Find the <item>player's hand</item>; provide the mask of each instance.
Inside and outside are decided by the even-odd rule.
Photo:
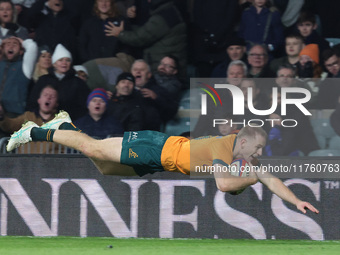
[[[319,213],[319,210],[318,210],[312,205],[308,202],[303,201],[299,201],[296,205],[297,209],[304,213],[304,214],[306,213],[306,209],[308,209],[313,212],[317,214]]]

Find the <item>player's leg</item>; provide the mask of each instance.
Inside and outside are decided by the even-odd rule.
[[[120,163],[120,159],[122,147],[122,137],[109,138],[101,140],[95,139],[83,133],[67,130],[55,130],[51,141],[77,150],[81,152],[88,157],[100,160],[106,161],[110,161]],[[37,128],[34,128],[32,132],[38,132]],[[31,137],[34,139],[34,136]]]
[[[40,128],[33,122],[26,122],[21,129],[13,134],[10,139],[7,146],[7,150],[10,151],[22,145],[31,141],[46,141],[55,142],[65,146],[73,148],[80,151],[90,158],[92,159],[99,171],[104,174],[119,175],[136,175],[132,168],[125,165],[119,165],[122,146],[122,138],[110,138],[102,140],[96,140],[83,133],[77,131],[48,129]],[[111,167],[108,162],[112,163]]]
[[[102,174],[107,175],[113,175],[132,176],[136,175],[136,174],[132,167],[126,165],[120,164],[120,160],[122,147],[122,137],[110,138],[105,139],[101,140],[94,139],[83,133],[73,131],[65,130],[55,130],[53,137],[53,142],[61,144],[65,146],[73,148],[80,151],[85,155],[91,159],[97,168]]]

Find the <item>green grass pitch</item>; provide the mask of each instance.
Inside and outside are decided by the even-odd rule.
[[[88,238],[66,237],[41,238],[35,237],[12,237],[6,236],[0,238],[0,255],[90,255],[113,254],[126,255],[124,254],[151,255],[165,255],[169,254],[182,255],[231,254],[236,255],[240,254],[245,255],[266,254],[275,255],[300,254],[309,255],[340,254],[340,241],[317,241],[295,240],[259,240],[201,239],[149,239],[133,238],[129,239],[109,238]]]

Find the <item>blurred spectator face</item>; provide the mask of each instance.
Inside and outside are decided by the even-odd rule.
[[[135,78],[135,83],[137,88],[142,88],[149,80],[151,76],[151,72],[150,72],[146,63],[142,62],[135,62],[131,68],[131,73]]]
[[[227,53],[232,61],[237,60],[241,60],[246,50],[247,49],[243,46],[237,45],[232,45],[227,48]]]
[[[56,72],[60,74],[64,74],[70,69],[71,65],[71,59],[66,57],[64,58],[62,58],[58,60],[53,64],[55,71]]]
[[[111,0],[97,0],[97,6],[98,10],[102,13],[104,13],[104,14],[109,12],[111,8]]]
[[[50,87],[47,87],[43,89],[38,100],[39,107],[40,111],[46,114],[52,113],[55,112],[58,106],[58,94],[56,90]]]
[[[254,46],[254,47],[250,49],[249,55],[248,57],[248,61],[251,66],[255,68],[262,68],[267,64],[268,58],[266,53],[264,49],[260,46]]]
[[[219,124],[218,127],[219,133],[224,136],[228,135],[233,131],[236,129],[236,125],[231,126],[231,119],[227,119],[228,123],[226,124]]]
[[[255,6],[261,8],[265,6],[266,2],[266,0],[253,0],[254,7]]]
[[[161,61],[157,69],[160,74],[165,75],[172,76],[170,75],[175,75],[177,72],[177,70],[175,62],[172,58],[166,57],[164,57]]]
[[[0,4],[0,19],[2,24],[6,24],[7,23],[12,22],[13,16],[13,11],[11,3],[7,2],[3,2],[1,3]]]
[[[43,52],[40,56],[38,60],[38,64],[41,68],[46,69],[50,68],[52,66],[51,55],[49,52]]]
[[[272,120],[272,125],[275,126],[281,126],[282,124],[281,125],[282,121],[282,117],[279,115],[275,113],[273,113],[269,115],[268,119]]]
[[[22,10],[22,6],[20,4],[16,4],[14,5],[16,12],[16,14],[19,15],[20,14]]]
[[[23,53],[21,46],[21,44],[18,39],[13,38],[9,38],[4,40],[2,45],[3,49],[3,54],[9,61],[13,60]]]
[[[102,98],[98,97],[93,97],[95,98],[92,98],[88,105],[89,114],[92,116],[94,116],[101,117],[104,113],[106,109],[106,103]]]
[[[48,2],[47,2],[50,9],[54,12],[60,12],[63,8],[63,0],[48,0]]]
[[[290,87],[292,85],[294,77],[294,71],[288,68],[283,68],[278,71],[278,77],[276,78],[276,82],[279,86],[280,87]]]
[[[304,43],[299,39],[292,37],[293,38],[288,38],[286,39],[286,43],[285,47],[287,55],[290,56],[298,56],[303,47]]]
[[[127,96],[132,94],[134,87],[134,85],[132,81],[125,79],[125,80],[118,81],[120,82],[116,85],[116,95],[119,96]]]
[[[246,76],[246,75],[242,66],[240,65],[232,65],[228,70],[227,75],[227,79],[228,83],[233,84],[231,85],[239,86],[242,80],[242,78],[245,78]]]
[[[309,36],[312,32],[313,30],[317,28],[317,25],[312,23],[313,22],[307,21],[305,22],[303,22],[297,25],[298,30],[299,30],[301,35],[304,37],[305,37]]]
[[[334,76],[335,76],[339,73],[340,69],[340,58],[335,55],[332,56],[324,62],[324,64],[327,70]]]
[[[308,62],[313,62],[312,58],[310,56],[306,55],[302,55],[299,57],[299,61],[302,66],[303,66]]]
[[[256,86],[255,82],[251,80],[243,80],[240,85],[240,87],[244,95],[245,102],[247,102],[248,98],[248,88],[252,88],[252,98],[255,99],[257,95],[258,95],[260,91]]]
[[[277,95],[277,101],[278,105],[281,105],[281,94],[278,90]],[[270,96],[270,105],[273,105],[273,93],[271,93]],[[281,117],[279,117],[281,123],[282,120]],[[273,114],[275,114],[274,112]]]

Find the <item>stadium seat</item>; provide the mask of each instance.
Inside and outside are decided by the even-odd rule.
[[[174,119],[169,121],[165,126],[165,128],[164,132],[169,135],[172,136],[177,136],[184,132],[186,132],[191,131],[191,127],[195,127],[193,126],[195,125],[197,120],[188,118],[189,117],[179,118],[178,117]]]
[[[314,133],[319,143],[320,148],[324,149],[328,147],[330,138],[337,135],[336,134],[333,128],[331,127],[329,119],[312,119],[311,122],[311,124],[313,128]]]
[[[200,96],[201,91],[200,90],[196,88],[191,88],[193,89],[188,89],[183,91],[181,95],[179,105],[179,109],[200,109],[200,105],[201,101],[200,100],[201,97]]]
[[[330,138],[334,136],[336,136],[336,134],[333,128],[331,127],[329,119],[312,119],[311,122],[311,124],[316,135],[320,135],[326,137],[326,138]]]
[[[327,141],[325,137],[323,136],[316,136],[317,141],[320,148],[322,149],[326,149],[327,145]]]
[[[316,150],[309,153],[308,156],[340,156],[340,150],[323,149],[319,150]]]
[[[4,153],[8,152],[6,150],[6,146],[8,142],[9,137],[2,137],[0,140],[0,153]]]
[[[340,150],[340,136],[332,136],[334,137],[330,138],[328,149],[331,149]]]
[[[329,43],[330,47],[332,47],[338,44],[340,44],[340,38],[326,38],[326,39]]]
[[[181,93],[179,105],[179,109],[190,109],[190,89],[186,89],[188,90],[185,90]]]

